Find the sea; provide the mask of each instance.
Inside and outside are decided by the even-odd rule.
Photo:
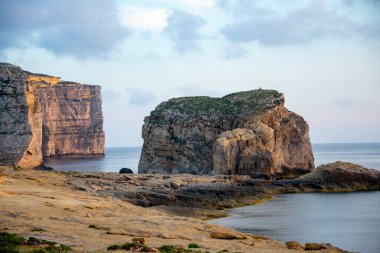
[[[303,243],[310,242],[329,243],[350,251],[365,253],[380,253],[380,191],[375,192],[335,193],[314,193],[277,195],[262,204],[230,209],[227,217],[210,221],[210,222],[227,226],[243,232],[266,236],[283,242],[291,240],[295,240]],[[78,158],[46,159],[45,164],[59,171],[86,171],[117,172],[122,168],[131,168],[136,174],[142,147],[126,147],[122,148],[106,148],[106,156],[99,158]],[[338,161],[345,161],[360,164],[368,168],[380,170],[380,143],[360,143],[326,144],[314,144],[313,149],[316,166],[327,163]]]

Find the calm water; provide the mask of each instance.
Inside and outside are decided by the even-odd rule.
[[[56,170],[65,171],[89,171],[112,172],[119,172],[120,169],[124,167],[132,169],[137,174],[138,163],[140,158],[141,147],[127,147],[125,148],[106,148],[106,156],[98,158],[73,158],[53,159],[49,159],[45,161],[45,165],[52,167]]]
[[[380,252],[380,191],[375,192],[341,193],[316,193],[294,194],[277,195],[273,199],[258,205],[232,209],[228,212],[230,216],[225,218],[214,220],[211,222],[227,226],[243,232],[268,236],[283,242],[290,240],[296,240],[304,243],[309,242],[318,242],[322,243],[327,242],[347,250],[365,253],[376,253]]]
[[[313,149],[315,160],[316,166],[327,163],[337,161],[337,160],[351,162],[355,163],[360,164],[368,168],[372,168],[380,170],[380,143],[349,143],[347,144],[314,144]]]
[[[141,147],[126,147],[124,148],[106,148],[106,156],[102,158],[79,158],[49,159],[45,161],[46,165],[62,171],[91,171],[114,172],[118,172],[123,167],[131,168],[136,174],[141,151]],[[356,163],[366,166],[366,167],[380,170],[380,143],[367,143],[363,144],[358,143],[354,144],[313,144],[313,150],[315,158],[315,164],[318,165],[330,162],[334,162],[338,160]]]

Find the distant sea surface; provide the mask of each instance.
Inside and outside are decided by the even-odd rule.
[[[111,148],[106,148],[106,153],[105,157],[85,158],[62,158],[58,159],[54,158],[45,160],[45,165],[52,167],[56,170],[61,171],[85,171],[108,172],[118,172],[122,168],[128,168],[132,169],[135,174],[138,170],[138,165],[142,147],[113,147]]]
[[[106,156],[97,158],[73,158],[47,159],[44,164],[60,171],[88,171],[111,172],[118,172],[122,167],[131,168],[136,174],[138,166],[141,151],[141,147],[121,147],[119,148],[106,148]],[[380,143],[355,143],[353,144],[314,144],[313,149],[316,166],[326,163],[338,161],[346,161],[360,164],[366,167],[380,170]]]

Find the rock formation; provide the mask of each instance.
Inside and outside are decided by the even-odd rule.
[[[203,174],[236,174],[249,175],[260,178],[269,178],[274,176],[278,178],[292,178],[310,172],[314,167],[314,160],[309,135],[309,129],[307,124],[301,116],[287,110],[284,106],[285,100],[282,94],[276,91],[259,89],[250,91],[234,93],[221,98],[201,97],[187,97],[171,99],[158,105],[144,121],[142,135],[144,143],[139,164],[139,173],[180,173]]]
[[[102,128],[103,122],[101,103],[101,87],[94,85],[86,85],[70,82],[64,82],[58,77],[30,73],[16,66],[6,63],[0,63],[0,151],[0,164],[7,165],[15,165],[28,168],[40,165],[44,157],[57,156],[89,156],[104,155],[104,133]]]
[[[288,190],[284,192],[292,192],[293,190],[311,192],[346,192],[359,191],[380,190],[380,171],[373,169],[368,169],[356,164],[337,161],[337,162],[321,165],[312,172],[295,179],[286,179],[277,181],[275,184],[279,186],[285,186]]]

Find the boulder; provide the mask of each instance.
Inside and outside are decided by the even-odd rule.
[[[299,250],[304,250],[305,247],[303,245],[296,241],[289,241],[285,242],[285,244],[286,245],[288,249]]]
[[[119,173],[122,174],[133,174],[133,171],[129,168],[123,168],[121,169],[120,169]]]
[[[249,175],[256,178],[293,178],[309,172],[314,169],[314,161],[307,122],[300,116],[287,110],[284,105],[285,101],[283,94],[273,90],[257,90],[234,93],[221,98],[201,97],[192,97],[174,98],[162,103],[145,118],[142,133],[144,141],[142,152],[139,164],[139,173],[176,173],[199,174],[218,174],[227,175],[234,174]]]
[[[225,239],[229,240],[238,239],[244,239],[248,238],[244,235],[238,233],[230,232],[211,232],[210,234],[210,238],[217,239]]]
[[[45,171],[54,171],[54,168],[47,166],[42,164],[42,165],[35,167],[34,170]]]
[[[147,241],[147,239],[142,237],[137,237],[139,238],[132,238],[132,242],[134,242],[138,243],[142,245],[146,245]]]
[[[306,243],[305,245],[305,249],[306,251],[313,250],[320,250],[327,249],[327,247],[321,244],[317,243]]]

